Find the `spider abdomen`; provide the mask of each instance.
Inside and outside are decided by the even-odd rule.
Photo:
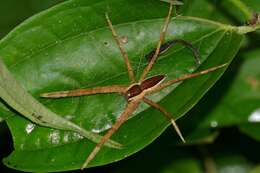
[[[140,86],[142,91],[153,87],[160,83],[165,79],[165,75],[157,75],[155,76],[154,76],[144,80],[144,81],[141,82]]]

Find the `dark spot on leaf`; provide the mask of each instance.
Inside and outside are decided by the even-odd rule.
[[[107,46],[109,45],[107,41],[104,41],[104,45]]]
[[[195,61],[198,66],[200,63],[201,65],[199,52],[196,47],[194,47],[192,43],[188,41],[181,39],[172,39],[174,40],[170,40],[162,44],[160,48],[158,56],[162,55],[163,54],[174,45],[176,44],[180,44],[184,46],[189,49],[192,53],[194,57]],[[155,48],[152,50],[146,55],[145,56],[148,61],[152,61],[151,60],[156,52],[156,49],[158,48]]]

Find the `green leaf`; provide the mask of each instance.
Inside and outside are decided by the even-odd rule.
[[[218,2],[218,6],[222,8],[222,12],[226,13],[228,16],[228,14],[234,18],[235,19],[241,24],[245,24],[246,22],[252,18],[253,12],[259,12],[260,10],[259,1],[257,0],[222,0]],[[231,7],[233,8],[230,8]]]
[[[235,125],[251,122],[257,122],[257,111],[260,107],[260,81],[260,68],[259,70],[260,60],[259,56],[260,54],[260,50],[255,50],[244,54],[239,57],[233,64],[222,80],[217,85],[216,90],[212,90],[211,94],[208,96],[208,100],[212,100],[212,103],[208,102],[207,107],[211,108],[203,120],[201,120],[200,127],[203,128],[209,127],[215,124],[219,127]],[[201,104],[205,103],[206,105],[207,99]],[[215,98],[216,102],[211,98]],[[210,106],[214,103],[214,107]],[[222,95],[218,94],[222,92]]]
[[[243,0],[244,3],[251,9],[257,12],[259,12],[260,10],[259,1],[257,0]]]
[[[200,114],[195,111],[198,109],[196,105],[192,110],[188,112],[185,116],[178,120],[178,125],[182,131],[183,135],[184,133],[186,143],[184,144],[180,140],[174,141],[173,142],[177,145],[189,145],[187,146],[194,145],[209,144],[214,143],[214,142],[219,135],[219,133],[218,129],[213,128],[209,127],[203,128],[200,127],[201,124],[200,124],[203,119],[203,115],[205,114]],[[176,135],[174,138],[178,138],[177,134],[173,133]],[[171,132],[172,134],[173,132],[173,128]]]
[[[22,21],[27,18],[36,13],[56,4],[63,1],[64,0],[47,0],[43,1],[35,0],[28,0],[24,2],[20,0],[11,0],[5,2],[1,4],[0,9],[0,38],[5,35],[12,29]],[[4,109],[6,110],[2,112],[0,108],[0,122],[4,121],[4,119],[6,119],[14,115],[15,115],[7,109]],[[5,107],[1,101],[0,103],[0,107]],[[14,11],[16,12],[14,14],[13,10]]]
[[[27,18],[38,12],[48,8],[53,5],[63,1],[64,0],[47,0],[43,1],[39,0],[28,0],[24,1],[18,0],[10,0],[2,3],[1,2],[0,11],[0,38],[1,38],[5,35],[17,25]]]
[[[94,142],[98,143],[101,137],[91,132],[87,131],[79,126],[64,118],[52,112],[35,99],[29,94],[27,92],[13,77],[0,58],[0,98],[12,108],[19,113],[33,122],[37,124],[45,127],[49,127],[62,130],[70,130],[80,134],[81,135]],[[114,144],[110,142],[105,145],[116,148],[120,144],[114,143]],[[28,125],[30,129],[34,127],[34,124]]]
[[[189,133],[187,133],[187,137],[185,138],[186,142],[186,145],[191,145],[206,144],[213,143],[216,138],[217,138],[219,134],[218,131],[213,131],[210,129],[205,129],[199,128]]]
[[[181,8],[179,13],[186,15],[191,16],[199,17],[209,19],[216,21],[218,21],[224,23],[231,23],[231,21],[230,16],[226,15],[227,14],[218,9],[218,3],[206,0],[184,0],[184,5],[179,8]]]
[[[239,129],[244,133],[249,136],[256,140],[260,141],[260,137],[259,133],[260,127],[260,123],[246,123],[248,124],[244,124],[240,125]],[[259,110],[254,112],[257,114],[258,113],[259,115]],[[254,115],[253,113],[252,115]]]
[[[0,107],[3,109],[0,109],[0,122],[2,122],[11,117],[15,115],[15,114],[10,111],[6,106],[6,105],[2,100],[0,97],[1,102],[0,103]]]
[[[218,3],[216,3],[206,0],[184,0],[184,5],[179,7],[180,9],[177,10],[177,13],[180,14],[199,17],[213,20],[222,22],[223,23],[233,23],[231,19],[233,19],[231,16],[227,15],[220,10],[219,11]],[[218,133],[215,129],[213,130],[208,127],[206,128],[208,129],[203,128],[199,128],[199,124],[200,124],[198,116],[199,116],[201,115],[195,116],[194,116],[192,112],[191,113],[187,115],[187,117],[182,118],[178,123],[180,127],[184,130],[182,130],[185,135],[186,144],[195,144],[208,143],[212,143],[218,135]],[[205,106],[201,106],[203,107],[199,109],[201,109],[205,110]],[[178,141],[179,145],[182,141]],[[193,122],[192,124],[189,122]]]
[[[260,173],[260,165],[259,165],[255,167],[251,170],[250,171],[249,173]]]
[[[128,83],[127,75],[123,60],[113,40],[105,22],[104,13],[108,11],[114,25],[119,34],[128,38],[128,42],[125,46],[135,70],[138,76],[146,63],[144,55],[155,47],[163,21],[163,17],[167,14],[167,4],[152,0],[140,1],[134,0],[129,1],[119,0],[98,2],[94,1],[73,0],[48,10],[26,21],[1,41],[0,46],[0,53],[8,67],[18,81],[36,98],[54,112],[67,118],[86,129],[96,132],[103,132],[111,127],[126,104],[122,96],[114,94],[51,100],[39,98],[40,93],[60,90]],[[15,116],[7,121],[13,135],[15,151],[4,161],[7,166],[24,171],[42,171],[47,172],[78,169],[95,145],[85,139],[67,132],[36,126],[31,130],[31,122],[19,116]],[[237,28],[197,18],[187,17],[179,17],[171,22],[166,39],[181,38],[191,41],[198,47],[201,55],[202,65],[197,69],[190,52],[180,47],[172,49],[158,60],[150,75],[159,74],[166,74],[168,79],[221,64],[231,62],[239,47],[243,36],[236,33]],[[126,122],[112,138],[126,146],[121,150],[104,148],[91,163],[90,166],[102,165],[122,159],[142,149],[160,135],[169,124],[161,114],[155,110],[149,108],[145,105],[141,105],[132,118]],[[223,69],[207,75],[175,85],[151,98],[159,102],[177,118],[182,116],[195,105],[198,101],[216,81],[224,71]]]
[[[167,129],[158,139],[149,146],[140,152],[122,161],[119,162],[111,172],[116,173],[148,172],[159,173],[166,173],[170,172],[175,173],[182,173],[193,172],[197,173],[207,172],[228,173],[232,172],[241,173],[247,173],[254,165],[259,163],[259,157],[255,154],[259,144],[247,138],[243,138],[240,134],[232,132],[232,129],[227,129],[218,139],[215,143],[209,145],[187,146],[176,146],[171,139],[174,137],[171,129]],[[250,149],[246,147],[246,145],[250,146]],[[238,140],[240,143],[236,145]]]

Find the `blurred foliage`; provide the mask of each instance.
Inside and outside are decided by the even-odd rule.
[[[62,2],[65,0],[43,0],[45,1],[39,0],[7,0],[9,1],[5,1],[1,2],[0,9],[0,38],[7,34],[7,33],[24,20],[36,13],[48,8],[60,2]]]
[[[175,142],[176,137],[170,128],[151,145],[138,153],[122,161],[106,166],[98,168],[90,169],[86,172],[144,172],[155,172],[166,173],[170,172],[183,173],[189,172],[196,173],[204,172],[213,173],[217,172],[222,173],[256,173],[260,172],[259,166],[260,162],[259,156],[260,152],[259,146],[260,134],[260,110],[260,48],[259,50],[260,37],[259,32],[248,34],[243,44],[242,48],[230,67],[223,77],[216,84],[185,117],[181,118],[178,122],[185,135],[190,142],[190,144],[186,146]],[[195,16],[219,21],[225,23],[230,23],[238,25],[244,25],[249,17],[236,6],[232,0],[184,0],[185,5],[176,10],[176,14]],[[61,0],[47,0],[43,1],[37,0],[12,0],[1,3],[0,10],[0,37],[2,37],[17,25],[30,16],[55,4],[61,2]],[[248,11],[260,11],[260,4],[259,0],[242,0]],[[1,123],[0,134],[1,140],[10,140],[10,135],[5,127]],[[10,142],[0,145],[2,151],[6,146],[11,153],[10,147],[12,142]],[[1,158],[6,157],[8,153],[4,153],[6,154]],[[3,167],[1,170],[7,169]]]
[[[244,147],[246,144],[256,148],[259,144],[253,140],[245,136],[240,134],[238,130],[233,128],[226,129],[222,131],[220,137],[216,140],[214,144],[209,145],[189,146],[177,146],[169,140],[174,137],[172,134],[172,129],[169,129],[150,146],[133,156],[132,156],[127,159],[120,162],[112,172],[118,173],[122,172],[126,173],[137,172],[143,172],[178,173],[201,173],[206,171],[210,173],[218,172],[219,173],[247,173],[251,170],[255,169],[254,165],[260,161],[260,158],[255,155],[255,152]],[[230,141],[230,136],[232,136],[232,141]],[[236,142],[240,141],[240,143]]]

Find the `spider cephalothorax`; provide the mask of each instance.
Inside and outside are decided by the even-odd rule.
[[[124,94],[127,100],[127,101],[131,101],[135,96],[139,95],[144,92],[144,93],[150,89],[151,89],[159,84],[165,79],[165,75],[157,75],[152,77],[151,77],[139,83],[135,83],[130,86],[126,91]]]

